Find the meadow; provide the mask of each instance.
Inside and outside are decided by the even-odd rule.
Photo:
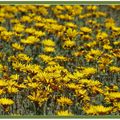
[[[0,115],[54,115],[61,116],[90,115],[120,115],[120,5],[0,5]]]

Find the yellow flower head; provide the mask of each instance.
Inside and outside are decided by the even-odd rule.
[[[109,68],[110,72],[115,73],[119,72],[117,73],[119,73],[120,71],[120,67],[114,66],[112,66]]]
[[[68,61],[68,58],[63,56],[56,56],[54,59],[57,61]]]
[[[17,56],[17,57],[20,61],[24,61],[29,62],[33,59],[32,58],[23,53],[19,53]]]
[[[94,5],[90,5],[86,8],[89,10],[93,10],[93,11],[97,10],[98,7]]]
[[[57,113],[55,113],[59,116],[72,116],[73,114],[67,110],[63,111],[57,111]]]
[[[49,62],[53,60],[53,57],[43,54],[39,55],[39,58],[43,60],[41,61],[48,62]]]
[[[50,52],[55,52],[55,48],[51,47],[44,47],[43,51],[44,49],[44,52],[52,53]]]
[[[57,103],[61,105],[72,105],[73,101],[72,103],[72,100],[66,97],[59,97],[61,98],[57,99]]]
[[[77,28],[77,24],[76,26],[75,24],[71,22],[67,22],[65,25],[65,26],[73,28]]]
[[[8,86],[7,91],[8,93],[13,94],[19,92],[18,88],[14,87]]]
[[[68,37],[72,38],[76,37],[78,33],[75,29],[73,31],[72,28],[68,28],[70,29],[67,29],[66,34]]]
[[[85,33],[91,33],[92,31],[90,28],[86,27],[81,27],[80,30],[81,31]]]
[[[112,46],[106,44],[102,47],[107,50],[111,50],[112,48]]]
[[[19,80],[19,75],[18,74],[14,74],[10,76],[11,80]]]
[[[7,82],[4,80],[0,79],[0,87],[2,87],[7,86]]]
[[[21,43],[30,45],[33,44],[38,43],[40,41],[37,37],[31,36],[30,36],[26,39],[21,39]]]
[[[96,39],[99,40],[108,38],[108,34],[105,32],[100,32],[96,35]]]
[[[96,115],[100,115],[107,114],[112,111],[113,107],[105,107],[101,105],[95,105],[97,106],[91,105],[90,104],[89,108],[85,109],[87,108],[83,108],[83,109],[87,114]]]
[[[46,46],[53,47],[55,46],[55,42],[53,40],[49,39],[46,39],[42,41],[42,44]]]
[[[92,75],[96,73],[98,71],[94,68],[90,67],[86,67],[83,71],[83,72],[85,75],[86,76]]]
[[[14,49],[22,51],[20,50],[24,50],[24,47],[17,43],[13,43],[12,46]]]
[[[107,96],[110,98],[108,99],[115,100],[120,100],[120,92],[110,92]]]
[[[65,41],[63,44],[63,48],[71,48],[75,46],[76,45],[75,41],[67,40],[69,41]]]
[[[0,104],[4,106],[5,105],[10,105],[14,104],[14,101],[10,99],[6,98],[0,98]]]
[[[20,32],[24,31],[24,28],[25,26],[21,24],[16,24],[13,29],[14,29],[15,32]]]

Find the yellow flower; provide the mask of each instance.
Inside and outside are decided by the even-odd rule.
[[[17,43],[13,43],[12,46],[14,49],[22,51],[20,50],[24,50],[24,47]]]
[[[112,49],[113,56],[118,57],[116,58],[120,58],[120,49],[114,49],[113,51]]]
[[[103,48],[108,50],[112,49],[112,46],[105,44],[103,47]]]
[[[14,93],[12,94],[19,92],[18,88],[12,86],[8,86],[7,88],[7,92],[11,94]]]
[[[87,27],[82,27],[81,26],[80,31],[86,33],[91,33],[92,31],[93,30]]]
[[[40,57],[38,58],[40,58],[45,62],[49,62],[53,60],[53,57],[43,54],[42,54],[38,56]]]
[[[2,31],[6,31],[6,28],[2,26],[0,26],[0,33]]]
[[[105,107],[101,105],[95,105],[97,106],[91,105],[87,108],[83,108],[83,109],[87,114],[96,115],[100,115],[107,114],[112,111],[113,107]]]
[[[83,78],[84,77],[84,73],[81,72],[81,71],[77,71],[73,73],[74,77],[77,79]]]
[[[100,32],[96,35],[96,39],[99,40],[108,38],[108,34],[105,32]]]
[[[88,41],[91,41],[93,39],[92,36],[91,36],[88,34],[83,34],[81,37],[81,39]],[[82,32],[81,31],[81,33],[82,33]]]
[[[43,51],[44,49],[44,52],[52,53],[50,52],[55,52],[55,48],[51,47],[44,47]]]
[[[19,33],[24,31],[24,28],[25,26],[21,24],[16,24],[13,28],[14,31],[19,32]]]
[[[35,23],[35,25],[37,28],[41,28],[44,27],[45,23]],[[42,18],[37,18],[38,22],[39,20],[40,19]],[[39,15],[39,17],[40,17],[40,16]],[[34,17],[34,19],[35,19],[35,18]]]
[[[79,89],[81,88],[77,89],[76,88],[75,92],[77,96],[78,97],[82,98],[86,96],[87,95],[87,91],[83,89]]]
[[[96,25],[97,23],[97,21],[93,20],[91,20],[91,19],[86,22],[87,23],[92,25]]]
[[[112,59],[103,57],[99,59],[98,62],[99,63],[103,64],[104,65],[108,65],[112,63],[114,61]]]
[[[22,16],[20,20],[22,22],[29,22],[29,23],[33,20],[28,16]]]
[[[97,50],[91,49],[90,54],[95,55],[96,55],[100,56],[102,53],[102,51],[95,49]]]
[[[94,86],[91,88],[91,92],[94,94],[100,94],[98,93],[102,94],[105,92],[100,88],[95,86]]]
[[[53,66],[58,64],[58,63],[54,61],[50,61],[49,63],[48,61],[48,65]]]
[[[95,74],[97,71],[96,69],[91,67],[88,67],[84,69],[83,72],[85,76],[87,76]]]
[[[29,62],[33,59],[32,58],[23,53],[19,53],[17,56],[17,57],[20,61],[24,61]]]
[[[101,17],[106,17],[107,14],[104,12],[97,11],[96,13],[95,11],[96,18]]]
[[[23,68],[23,72],[25,70],[27,72],[34,74],[38,73],[42,70],[41,69],[40,65],[34,64],[27,64],[24,69],[24,65]],[[22,71],[22,68],[21,69]]]
[[[2,31],[0,37],[0,38],[6,42],[10,42],[11,40],[12,35],[13,37],[13,32],[9,31]]]
[[[42,44],[46,46],[53,47],[55,46],[55,42],[50,39],[46,39],[42,41]]]
[[[33,36],[30,36],[26,39],[21,39],[21,41],[20,42],[24,44],[28,44],[29,45],[37,43],[40,41],[39,39]]]
[[[107,97],[108,96],[110,100],[120,100],[120,92],[112,92],[108,93]]]
[[[115,6],[117,5],[110,5],[110,7],[114,10],[120,10],[120,6],[119,5]]]
[[[113,104],[114,106],[117,110],[115,111],[119,110],[120,112],[120,102],[114,102]]]
[[[44,26],[46,30],[50,33],[56,33],[56,32],[64,30],[63,26],[62,25],[54,24],[48,24]]]
[[[0,87],[2,87],[7,86],[7,82],[4,80],[0,79]]]
[[[65,86],[72,90],[78,89],[79,87],[80,86],[74,83],[70,83]]]
[[[33,92],[34,93],[30,93],[32,94],[27,97],[32,101],[37,102],[38,102],[40,98],[40,93],[38,91],[37,93]]]
[[[93,11],[97,10],[98,7],[94,5],[89,5],[91,6],[87,6],[88,11],[89,10],[93,10]]]
[[[67,14],[62,15],[64,14],[59,14],[61,15],[57,15],[57,17],[63,20],[73,20],[75,18]]]
[[[0,89],[0,95],[2,95],[6,93],[7,92],[2,89]]]
[[[109,68],[110,72],[114,73],[119,72],[120,72],[120,67],[112,66]]]
[[[40,37],[45,36],[45,32],[39,31],[35,31],[34,34],[36,37]]]
[[[120,27],[113,26],[112,29],[113,31],[118,32],[120,31]]]
[[[92,50],[86,54],[85,59],[89,62],[93,60],[98,60],[98,57],[102,55],[103,52],[99,50],[90,49]]]
[[[77,24],[76,26],[75,24],[71,22],[67,22],[65,25],[65,26],[73,28],[77,28]]]
[[[13,80],[19,80],[19,75],[18,74],[14,74],[9,77]]]
[[[57,61],[68,61],[68,58],[63,56],[56,56],[54,59]]]
[[[79,82],[79,83],[84,84],[91,87],[95,86],[99,87],[103,84],[97,80],[93,80],[89,79],[91,80],[85,79],[81,79]]]
[[[68,48],[66,49],[71,48],[72,48],[76,45],[75,41],[67,40],[69,41],[65,41],[63,44],[63,48]]]
[[[36,30],[33,28],[28,28],[24,30],[26,31],[25,32],[30,34],[34,34]]]
[[[75,29],[73,31],[72,28],[68,28],[70,29],[67,29],[66,34],[68,37],[72,38],[76,37],[78,33]]]
[[[108,27],[108,29],[113,27],[114,25],[115,27],[115,23],[114,19],[110,18],[105,20],[105,25],[107,29]]]
[[[57,99],[57,102],[58,104],[63,106],[64,105],[72,105],[73,104],[72,100],[66,97],[59,97],[61,98]]]
[[[28,95],[28,97],[31,101],[36,103],[41,106],[46,100],[47,102],[48,96],[49,93],[45,91],[44,92],[40,90],[38,91],[39,90],[36,91],[31,93],[31,95]]]
[[[120,47],[120,41],[116,41],[112,43],[115,45],[119,45]]]
[[[0,98],[0,104],[4,106],[4,105],[7,106],[14,104],[14,101],[10,99],[6,98]]]
[[[25,65],[18,62],[13,62],[12,65],[13,69],[23,71],[25,69]],[[22,68],[22,69],[21,70],[21,68]]]
[[[59,116],[72,116],[73,114],[67,110],[63,111],[57,111],[57,113],[55,113]]]
[[[31,88],[35,89],[39,87],[39,85],[36,81],[35,83],[28,83],[28,87]]]
[[[17,60],[18,59],[14,56],[9,56],[8,58],[8,62],[16,62]]]

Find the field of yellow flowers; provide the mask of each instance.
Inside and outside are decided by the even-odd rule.
[[[0,115],[61,115],[59,116],[68,115],[68,116],[75,115],[120,115],[120,5],[101,5],[97,6],[93,5],[0,5]]]

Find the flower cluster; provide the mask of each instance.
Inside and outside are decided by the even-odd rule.
[[[108,5],[104,6],[100,5],[99,6],[95,5],[0,5],[0,114],[17,115],[58,115],[62,116],[85,115],[113,115],[111,114],[120,115],[120,42],[120,27],[119,20],[120,5]]]

